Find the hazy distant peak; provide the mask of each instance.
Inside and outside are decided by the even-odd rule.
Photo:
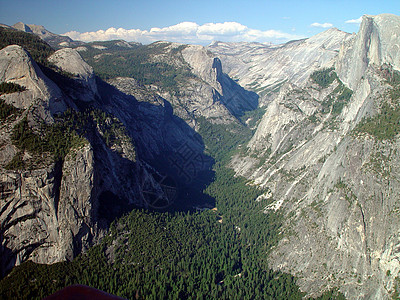
[[[29,28],[29,26],[28,26],[22,22],[17,22],[19,23],[14,24],[12,27],[19,30],[26,32],[32,32]]]
[[[22,31],[35,34],[48,43],[53,47],[57,49],[64,47],[77,46],[83,44],[80,42],[74,42],[71,38],[53,33],[47,30],[44,26],[40,25],[30,24],[26,24],[22,22],[19,22],[10,27],[11,28],[16,29]]]
[[[41,25],[29,24],[24,24],[23,22],[19,22],[15,24],[12,27],[19,30],[30,33],[33,33],[39,36],[43,39],[50,37],[56,36],[56,34],[52,33],[45,28],[45,27]]]

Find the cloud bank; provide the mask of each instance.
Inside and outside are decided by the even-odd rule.
[[[345,21],[345,23],[350,24],[361,24],[362,20],[362,17],[357,18],[359,19],[353,19]]]
[[[323,24],[319,23],[315,22],[316,23],[313,23],[309,26],[313,27],[324,28],[329,28],[333,27],[333,24],[329,23],[321,23]]]
[[[267,42],[280,43],[305,37],[276,30],[271,30],[263,31],[249,28],[246,26],[236,22],[212,23],[207,23],[203,25],[199,25],[193,22],[183,22],[172,26],[161,28],[152,28],[148,30],[116,28],[111,27],[105,30],[100,30],[93,32],[86,32],[82,33],[75,31],[71,31],[63,34],[73,39],[86,42],[122,39],[130,42],[132,41],[146,44],[161,40],[184,43],[199,44],[206,45],[213,41],[238,42]]]

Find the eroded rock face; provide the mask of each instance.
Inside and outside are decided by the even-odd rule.
[[[93,152],[89,144],[80,149],[75,151],[73,159],[71,155],[62,166],[58,164],[51,164],[46,168],[29,171],[1,171],[2,201],[1,221],[2,227],[2,272],[28,259],[41,263],[52,263],[67,259],[72,259],[76,254],[89,247],[94,236],[98,236],[96,225],[96,218],[93,214],[92,192],[94,188],[94,167]]]
[[[97,87],[94,73],[92,67],[87,64],[76,50],[69,48],[65,48],[57,51],[48,58],[49,61],[54,64],[61,69],[61,70],[72,74],[77,81],[82,84],[84,88],[83,91],[86,95],[79,97],[84,101],[92,101],[94,97],[98,95]]]
[[[249,90],[257,92],[260,96],[260,104],[263,106],[268,104],[271,99],[271,95],[286,82],[290,82],[302,88],[307,81],[309,76],[318,68],[327,68],[332,66],[343,41],[349,38],[349,34],[333,28],[307,39],[289,42],[282,45],[269,45],[254,43],[222,43],[220,42],[211,44],[208,49],[222,60],[224,67],[224,71],[232,78],[237,79],[240,85]]]
[[[148,47],[162,47],[164,52],[160,53],[158,49],[153,52],[157,53],[149,55],[149,60],[151,61],[164,63],[175,67],[184,69],[187,73],[182,77],[177,80],[176,91],[172,92],[166,89],[163,89],[156,85],[142,86],[138,86],[132,78],[116,78],[108,81],[123,92],[136,96],[140,99],[144,99],[143,95],[149,95],[149,98],[152,103],[157,102],[161,104],[160,98],[168,101],[174,110],[174,114],[184,120],[193,128],[196,126],[196,118],[203,117],[214,123],[227,123],[238,122],[237,117],[243,115],[245,111],[255,109],[258,104],[258,96],[253,92],[248,92],[222,72],[222,68],[221,61],[205,48],[201,46],[191,45],[184,45],[175,43],[163,42],[157,42]]]
[[[51,121],[54,114],[61,113],[66,110],[67,106],[60,89],[56,84],[46,77],[30,56],[22,47],[16,45],[12,45],[0,50],[0,81],[15,83],[27,88],[24,92],[2,95],[2,98],[8,103],[18,108],[27,109],[32,107],[36,109],[36,113],[42,120]]]
[[[364,15],[358,34],[344,44],[341,48],[339,56],[336,65],[337,72],[342,81],[348,85],[352,89],[356,89],[359,82],[369,66],[374,66],[378,67],[384,64],[388,64],[398,71],[400,67],[400,60],[398,48],[398,36],[400,29],[400,17],[388,14],[373,16]]]
[[[227,75],[223,73],[221,60],[216,57],[205,48],[201,46],[196,46],[192,45],[185,48],[182,52],[183,57],[190,66],[193,73],[199,77],[206,85],[202,85],[201,89],[212,88],[207,97],[208,101],[202,101],[198,103],[197,109],[202,112],[201,117],[220,119],[223,123],[232,121],[236,117],[240,116],[246,111],[254,109],[258,107],[258,96],[254,93],[247,91],[235,82]],[[214,106],[219,108],[214,113],[209,109]]]
[[[52,61],[65,71],[76,74],[67,88],[61,89],[42,73],[40,68],[20,46],[9,46],[0,51],[0,81],[15,82],[26,88],[24,92],[1,95],[6,102],[21,109],[20,113],[2,122],[0,157],[0,184],[1,200],[0,207],[1,271],[3,275],[12,267],[28,259],[42,263],[52,263],[72,258],[87,249],[103,236],[110,222],[133,205],[156,208],[171,205],[171,191],[166,191],[160,182],[164,175],[143,160],[154,161],[160,156],[166,159],[164,152],[173,153],[181,150],[183,146],[188,147],[196,157],[203,152],[204,146],[195,132],[183,121],[174,116],[170,104],[162,98],[162,106],[147,100],[142,102],[103,83],[101,87],[102,94],[96,95],[97,91],[92,70],[74,50],[64,49],[52,55]],[[69,108],[77,109],[72,100],[84,89],[92,105],[103,110],[97,118],[104,118],[104,124],[96,123],[88,126],[83,144],[72,149],[64,158],[57,160],[48,152],[34,153],[16,147],[11,140],[13,128],[27,116],[29,125],[38,130],[43,120],[49,124],[54,123],[55,115]],[[18,169],[11,171],[5,167],[17,155],[21,155],[30,170]],[[209,168],[211,163],[200,161],[197,171]],[[176,168],[183,168],[186,161],[175,160]],[[120,120],[116,126],[112,126],[116,119],[115,115]],[[36,159],[35,164],[28,164]],[[110,133],[114,139],[109,139]],[[151,202],[155,198],[157,203]]]
[[[77,46],[83,43],[78,41],[74,41],[67,36],[63,36],[53,33],[49,31],[41,25],[30,24],[26,24],[19,22],[12,26],[13,28],[29,33],[35,34],[55,48]]]
[[[309,79],[300,85],[286,83],[268,106],[265,114],[248,146],[249,156],[235,156],[231,164],[237,173],[252,179],[256,184],[269,189],[268,194],[257,199],[266,203],[264,212],[279,210],[285,213],[284,237],[271,253],[271,264],[273,268],[290,272],[298,277],[300,287],[314,297],[325,290],[337,287],[350,299],[388,298],[393,290],[394,281],[400,270],[398,246],[400,242],[399,236],[398,167],[400,162],[397,150],[399,139],[381,140],[366,134],[355,133],[354,129],[365,117],[377,115],[381,102],[390,102],[389,92],[392,88],[381,70],[395,64],[396,53],[391,52],[399,43],[398,32],[399,18],[391,15],[374,16],[365,16],[357,35],[345,40],[333,61],[338,77],[328,87],[322,87]],[[327,105],[331,99],[339,99],[335,93],[343,89],[343,83],[352,89],[352,94],[340,109]],[[386,24],[398,31],[389,34],[383,33]],[[260,155],[264,160],[257,159]]]
[[[63,162],[52,163],[45,167],[29,171],[11,171],[1,170],[2,207],[0,216],[1,224],[2,249],[1,264],[3,274],[12,267],[28,259],[41,263],[47,264],[74,258],[78,254],[85,251],[97,241],[106,232],[111,216],[124,212],[124,205],[134,204],[140,206],[146,206],[145,199],[142,193],[142,187],[147,183],[146,190],[154,189],[162,197],[163,191],[152,177],[155,171],[148,172],[148,167],[141,162],[137,162],[132,148],[122,147],[130,151],[121,155],[101,145],[101,141],[97,139],[95,150],[89,142],[79,148],[71,151],[65,158]],[[103,207],[114,208],[105,213]]]
[[[177,97],[154,86],[142,87],[133,78],[117,78],[109,82],[123,92],[110,91],[108,86],[97,86],[100,98],[95,104],[116,116],[124,124],[133,143],[106,145],[102,139],[105,133],[98,129],[84,146],[70,153],[62,164],[51,163],[31,171],[1,171],[1,190],[2,270],[29,258],[39,262],[53,262],[73,257],[102,235],[106,222],[101,216],[101,202],[112,200],[146,206],[145,193],[166,197],[156,178],[157,171],[146,162],[180,158],[169,154],[190,150],[196,159],[188,162],[197,170],[206,170],[210,165],[200,154],[204,149],[202,142],[190,126],[195,127],[195,119],[200,116],[222,123],[235,122],[242,111],[256,107],[257,98],[242,89],[223,72],[231,75],[247,88],[260,93],[266,112],[244,154],[235,156],[230,164],[237,173],[251,179],[257,185],[269,190],[257,200],[265,204],[265,212],[280,210],[285,214],[283,231],[285,236],[271,254],[271,267],[295,274],[302,290],[313,296],[337,286],[348,298],[387,298],[393,288],[394,280],[400,271],[399,256],[400,235],[398,189],[400,157],[398,137],[388,141],[376,139],[367,134],[356,134],[353,130],[364,117],[377,115],[381,101],[386,101],[391,88],[380,70],[386,66],[399,70],[399,17],[391,15],[364,16],[358,35],[350,35],[333,28],[309,39],[278,45],[216,43],[209,47],[213,54],[203,47],[161,42],[166,51],[152,58],[156,63],[171,59],[176,66],[189,66],[193,76],[179,83],[181,94]],[[52,109],[59,92],[55,84],[46,79],[22,49],[11,46],[0,51],[0,80],[15,82],[28,88],[20,98],[12,94],[5,96],[6,101],[25,110],[34,102],[44,119],[63,109]],[[72,50],[65,50],[53,61],[72,74],[95,93],[89,82],[91,71]],[[4,144],[0,153],[0,161],[4,166],[18,151],[9,141],[13,124],[7,124],[0,136]],[[331,66],[338,77],[323,88],[309,78],[311,73]],[[331,103],[338,100],[345,87],[353,91],[338,107]],[[70,56],[74,64],[67,65]]]

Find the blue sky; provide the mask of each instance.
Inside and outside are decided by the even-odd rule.
[[[136,40],[142,42],[150,42],[158,39],[205,44],[214,39],[230,41],[253,41],[278,43],[293,39],[311,36],[332,26],[348,32],[357,32],[359,23],[349,23],[349,20],[356,20],[365,14],[391,13],[400,15],[400,0],[362,0],[304,0],[300,1],[288,0],[271,1],[267,0],[199,0],[172,0],[168,1],[152,0],[79,1],[75,0],[64,1],[54,0],[12,0],[8,1],[0,0],[0,23],[11,25],[19,21],[29,24],[43,25],[50,31],[60,34],[69,33],[72,38],[86,40],[123,38],[127,40]]]

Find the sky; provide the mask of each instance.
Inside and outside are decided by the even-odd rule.
[[[357,32],[363,14],[375,15],[383,13],[390,13],[400,15],[400,0],[299,0],[211,0],[116,0],[112,1],[98,0],[70,0],[66,1],[56,0],[0,0],[0,23],[12,25],[20,21],[26,24],[42,25],[48,30],[54,33],[67,35],[76,40],[88,41],[120,39],[145,43],[149,43],[160,40],[207,45],[213,41],[240,42],[238,41],[283,43],[291,40],[309,37],[332,27],[351,33]]]

